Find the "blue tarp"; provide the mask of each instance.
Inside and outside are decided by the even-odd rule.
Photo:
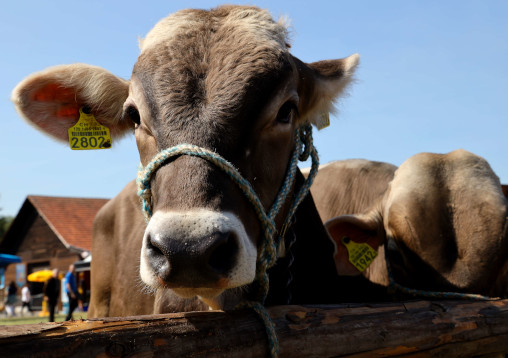
[[[0,254],[0,267],[5,267],[10,264],[13,263],[19,263],[21,262],[21,258],[17,256],[8,254]]]

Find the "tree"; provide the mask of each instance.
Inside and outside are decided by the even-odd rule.
[[[0,242],[1,242],[5,233],[8,229],[10,225],[14,218],[10,216],[0,216]]]
[[[4,234],[8,229],[14,218],[11,216],[0,216],[0,243],[2,242]],[[0,208],[0,213],[2,210],[2,208]]]

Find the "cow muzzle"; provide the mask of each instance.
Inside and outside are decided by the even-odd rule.
[[[155,288],[163,287],[172,289],[182,296],[214,296],[220,294],[223,290],[245,285],[253,281],[255,276],[257,250],[249,239],[243,225],[235,215],[202,209],[183,212],[156,212],[151,219],[145,232],[141,256],[141,267],[140,272],[142,280],[148,285]]]

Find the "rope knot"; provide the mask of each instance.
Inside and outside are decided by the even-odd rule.
[[[302,144],[300,148],[298,159],[301,161],[306,161],[311,153],[311,147],[310,142],[311,144],[313,140],[312,135],[312,128],[310,124],[306,124],[305,126],[302,126],[298,132],[299,140]]]

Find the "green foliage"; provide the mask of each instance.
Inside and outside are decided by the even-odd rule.
[[[14,218],[10,216],[1,216],[0,219],[0,243],[5,233],[8,229]]]
[[[0,243],[2,242],[4,234],[8,229],[14,218],[10,216],[1,216],[0,214]],[[0,206],[0,211],[1,213],[2,209]]]
[[[0,241],[3,236],[8,229],[10,225],[14,218],[10,216],[0,216]]]

